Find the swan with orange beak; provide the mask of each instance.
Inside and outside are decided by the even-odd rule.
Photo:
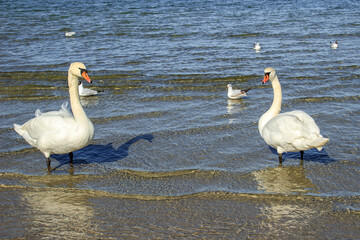
[[[303,160],[304,151],[310,149],[315,148],[321,152],[323,146],[330,140],[324,137],[320,134],[320,130],[313,118],[303,111],[298,110],[282,113],[280,113],[281,110],[282,96],[281,86],[277,75],[275,69],[271,68],[266,68],[264,72],[264,77],[261,84],[265,84],[269,79],[272,84],[274,95],[273,102],[268,111],[263,114],[259,120],[258,125],[259,132],[260,134],[267,144],[276,149],[279,156],[279,163],[282,163],[282,154],[285,152],[295,152],[299,151],[301,155],[300,158]]]
[[[15,131],[20,135],[31,145],[39,149],[44,155],[47,160],[47,167],[49,172],[52,172],[50,156],[52,154],[64,154],[68,153],[70,158],[70,165],[73,161],[73,151],[80,149],[88,145],[94,137],[94,127],[92,123],[81,106],[78,89],[78,78],[82,77],[90,83],[92,82],[88,75],[88,72],[84,64],[79,62],[71,63],[68,73],[68,81],[71,109],[72,111],[66,108],[64,104],[60,110],[42,113],[38,110],[36,112],[36,117],[31,119],[22,125],[14,124]]]

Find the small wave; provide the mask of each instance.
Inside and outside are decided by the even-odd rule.
[[[140,101],[147,102],[155,101],[172,102],[180,102],[189,101],[197,99],[210,100],[212,100],[218,97],[219,96],[213,95],[215,96],[178,96],[170,95],[168,96],[150,97],[144,98]]]
[[[32,147],[28,148],[24,148],[19,150],[15,150],[3,152],[0,152],[0,157],[8,156],[12,155],[11,156],[19,154],[29,153],[38,151],[35,147]],[[12,131],[14,130],[12,129],[11,129]]]
[[[65,194],[69,194],[73,193],[78,195],[79,194],[87,195],[90,197],[113,197],[123,199],[143,200],[148,201],[153,201],[174,200],[190,198],[222,199],[230,199],[228,198],[236,199],[246,197],[256,198],[257,197],[261,197],[265,194],[234,193],[221,191],[203,191],[173,196],[165,195],[155,195],[133,194],[112,193],[107,191],[87,189],[83,189],[62,187],[50,187],[58,181],[62,181],[64,179],[54,179],[54,177],[50,178],[47,176],[43,176],[42,179],[43,183],[46,183],[51,186],[31,186],[21,185],[13,184],[15,185],[0,184],[0,189],[17,189],[20,191],[34,191],[38,192],[43,191],[51,191],[55,190],[59,194],[63,193]],[[7,174],[6,178],[7,177],[11,178],[18,177],[13,174]],[[0,178],[5,176],[0,173]],[[269,193],[265,195],[271,196]]]
[[[114,121],[116,121],[128,119],[145,118],[158,117],[166,114],[164,112],[156,111],[154,112],[147,112],[135,114],[130,114],[126,115],[116,116],[104,118],[93,118],[91,119],[93,123],[104,123]]]
[[[14,71],[10,72],[0,72],[0,79],[4,79],[5,80],[9,79],[14,80],[47,80],[52,82],[55,81],[59,80],[66,81],[67,79],[66,75],[66,71],[62,72],[48,71],[43,71],[39,72],[35,71]],[[53,65],[50,65],[46,66],[41,66],[41,68],[52,68],[55,66]]]
[[[126,65],[139,65],[147,63],[144,61],[139,61],[133,60],[134,61],[130,61],[123,63]]]
[[[54,176],[49,175],[47,176],[41,176],[43,186],[34,186],[15,184],[0,184],[0,189],[15,189],[21,192],[30,191],[34,191],[39,192],[44,191],[48,192],[55,191],[59,194],[74,194],[78,195],[81,194],[92,198],[97,197],[109,197],[121,199],[128,199],[148,201],[162,201],[169,200],[192,199],[232,200],[235,201],[248,199],[265,201],[273,201],[278,202],[279,200],[294,201],[308,201],[312,202],[317,201],[327,201],[332,202],[337,201],[342,202],[341,197],[340,196],[318,195],[310,195],[282,194],[258,192],[234,192],[225,190],[203,190],[175,195],[154,195],[138,194],[114,193],[109,191],[67,187],[68,181],[63,182],[64,187],[55,187],[57,182],[59,183],[65,179],[63,178],[57,178]],[[0,174],[0,178],[6,177],[11,178],[19,177],[14,174]],[[73,181],[85,179],[83,178],[87,176],[79,175],[81,176],[74,176]],[[352,199],[356,200],[360,197],[356,195],[350,195],[347,200]],[[35,177],[30,175],[27,179],[31,181]]]
[[[36,96],[16,96],[2,97],[1,96],[0,101],[9,101],[20,100],[31,101],[48,100],[60,100],[65,98],[61,96],[50,96],[38,95]]]
[[[326,68],[326,70],[345,70],[350,69],[348,70],[356,69],[360,69],[360,65],[351,65],[347,66],[335,66]]]
[[[125,169],[121,171],[128,174],[129,174],[147,178],[161,178],[179,176],[186,175],[195,173],[196,172],[200,170],[192,169],[188,169],[172,171],[155,172],[151,171],[143,171],[127,169]]]
[[[298,98],[291,101],[298,102],[319,102],[317,103],[326,102],[339,102],[354,101],[352,100],[358,101],[360,98],[360,96],[356,96],[338,97],[329,97],[323,96],[325,97],[316,97],[302,98]]]
[[[257,37],[261,35],[261,33],[245,33],[243,34],[231,34],[227,36],[230,38],[242,38],[253,37]]]

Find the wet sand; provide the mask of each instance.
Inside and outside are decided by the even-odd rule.
[[[0,205],[1,239],[167,239],[171,238],[192,239],[357,239],[360,234],[359,224],[360,216],[356,210],[360,203],[359,197],[350,197],[344,198],[267,194],[263,195],[253,194],[236,194],[216,192],[202,193],[179,197],[162,197],[124,196],[98,191],[57,188],[15,187],[1,185],[0,190]],[[356,204],[354,211],[347,203]]]

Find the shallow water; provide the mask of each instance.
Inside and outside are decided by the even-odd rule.
[[[19,1],[15,3],[1,3],[0,25],[0,206],[0,238],[118,239],[123,238],[211,238],[299,239],[310,238],[350,239],[359,236],[358,224],[360,207],[359,188],[359,133],[360,21],[359,2],[345,1],[341,3],[302,1],[299,8],[293,3],[255,1],[218,3],[214,1],[150,1],[143,3],[128,1],[96,1],[87,4],[60,2],[38,6],[31,1]],[[84,87],[105,91],[97,96],[80,99],[95,128],[95,137],[91,145],[74,152],[74,167],[69,166],[67,155],[52,155],[53,174],[48,175],[44,156],[25,142],[13,129],[13,123],[21,124],[33,117],[37,108],[44,112],[59,109],[62,103],[68,100],[67,69],[72,61],[83,61],[90,72],[93,83]],[[260,116],[270,107],[273,93],[270,84],[261,85],[263,70],[270,65],[276,69],[283,89],[283,111],[301,109],[313,117],[329,142],[322,151],[306,150],[302,164],[299,153],[287,153],[280,167],[276,155],[264,142],[258,132],[257,123]],[[242,100],[227,100],[225,87],[229,82],[237,88],[252,88]],[[257,54],[252,48],[253,42],[260,42],[262,49]],[[339,49],[331,49],[329,41],[339,41]],[[75,37],[66,38],[64,31],[76,31]]]

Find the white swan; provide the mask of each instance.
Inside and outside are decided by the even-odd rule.
[[[79,81],[79,95],[82,96],[90,96],[97,95],[97,94],[102,91],[99,91],[93,90],[88,88],[84,88],[84,87],[81,81]]]
[[[239,99],[247,95],[247,93],[251,88],[244,90],[235,90],[233,89],[231,84],[229,84],[227,85],[228,91],[227,96],[231,99]]]
[[[78,88],[78,77],[82,77],[91,83],[91,82],[84,64],[77,62],[71,64],[68,73],[68,80],[70,101],[72,113],[63,105],[59,111],[53,111],[45,113],[41,113],[38,109],[35,113],[36,117],[28,121],[22,125],[14,124],[15,131],[20,135],[31,145],[39,149],[44,154],[47,159],[47,163],[48,171],[51,172],[50,159],[50,154],[62,154],[69,153],[70,163],[72,163],[73,151],[80,149],[88,145],[93,138],[94,134],[94,128],[92,122],[89,120],[80,103]]]
[[[253,48],[255,51],[260,51],[261,49],[261,47],[259,43],[254,43]]]
[[[338,43],[336,40],[334,43],[330,42],[330,44],[331,48],[336,49],[338,48]]]
[[[302,161],[303,157],[304,151],[309,149],[316,148],[321,151],[323,145],[325,145],[329,140],[328,138],[324,138],[320,133],[320,129],[316,124],[313,118],[304,112],[298,110],[279,114],[281,110],[282,95],[281,86],[275,71],[273,68],[266,68],[264,78],[262,82],[264,84],[269,80],[271,81],[274,93],[274,97],[273,102],[269,110],[261,116],[258,123],[258,127],[260,134],[267,144],[276,149],[279,156],[279,163],[282,163],[282,152],[293,152],[300,151]]]

